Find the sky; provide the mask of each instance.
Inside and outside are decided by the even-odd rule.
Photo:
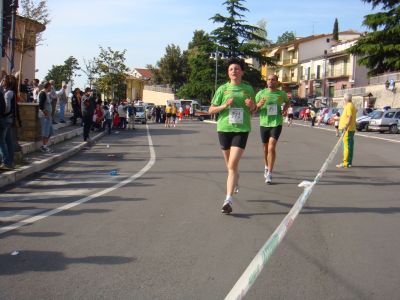
[[[47,0],[51,21],[44,33],[44,43],[37,48],[36,59],[37,78],[42,80],[53,65],[62,65],[69,56],[75,57],[79,62],[80,66],[84,68],[84,60],[90,60],[99,55],[99,47],[109,48],[120,51],[126,49],[126,64],[130,69],[137,68],[144,68],[147,64],[155,65],[165,54],[166,45],[175,44],[185,51],[192,38],[195,30],[203,30],[208,33],[222,25],[213,23],[209,18],[219,13],[227,17],[227,12],[223,4],[224,0],[78,0],[61,1],[57,0]],[[332,33],[335,18],[338,18],[340,31],[351,29],[363,32],[367,30],[362,24],[364,16],[373,12],[371,4],[366,4],[360,0],[308,0],[304,1],[292,0],[281,1],[261,0],[247,0],[242,3],[249,11],[243,13],[248,24],[256,25],[258,21],[263,20],[267,22],[267,28],[268,40],[276,41],[277,37],[286,31],[294,31],[296,35],[302,37],[314,34]],[[75,81],[75,86],[84,87],[87,83],[86,75],[79,71]]]

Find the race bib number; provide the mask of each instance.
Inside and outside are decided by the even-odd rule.
[[[232,124],[243,124],[243,108],[230,108],[229,111],[229,123]]]
[[[267,105],[267,113],[269,116],[273,116],[277,115],[278,110],[277,108],[277,104],[273,104],[271,105]]]

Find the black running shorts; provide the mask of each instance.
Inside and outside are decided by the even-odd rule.
[[[279,139],[282,129],[282,125],[280,125],[276,127],[266,127],[260,126],[260,130],[261,138],[262,143],[265,144],[268,142],[270,137],[271,137],[277,140]]]
[[[222,151],[223,150],[228,150],[232,147],[238,147],[242,149],[245,149],[247,142],[249,132],[218,132],[218,136]]]

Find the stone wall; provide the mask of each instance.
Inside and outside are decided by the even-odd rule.
[[[18,103],[19,109],[19,113],[22,125],[22,127],[18,127],[18,139],[21,141],[36,141],[40,140],[41,136],[41,130],[40,121],[38,117],[39,106],[35,103]]]

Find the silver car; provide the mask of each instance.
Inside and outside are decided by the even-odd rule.
[[[387,110],[380,110],[374,111],[369,122],[368,130],[373,131],[380,131],[378,132],[383,133],[386,131],[390,131],[388,132],[394,134],[398,132],[398,123],[400,119],[400,109],[389,109]]]

